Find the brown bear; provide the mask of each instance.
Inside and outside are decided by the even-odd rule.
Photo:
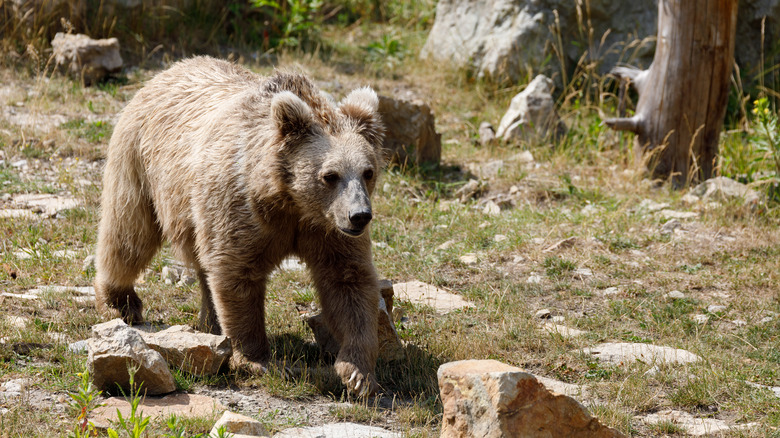
[[[264,373],[271,355],[265,327],[266,279],[285,257],[296,255],[307,264],[315,284],[328,327],[341,346],[334,367],[350,391],[363,395],[378,389],[373,373],[377,356],[377,311],[380,294],[377,274],[373,265],[369,232],[372,211],[370,199],[384,158],[381,151],[384,129],[377,111],[378,98],[371,88],[355,89],[337,105],[302,74],[279,72],[264,78],[236,65],[204,56],[179,62],[150,80],[123,110],[110,140],[104,174],[101,217],[98,234],[95,284],[98,310],[105,314],[117,310],[128,324],[142,321],[142,303],[132,285],[166,238],[177,255],[197,270],[202,292],[200,326],[207,331],[228,335],[235,350],[230,365]]]

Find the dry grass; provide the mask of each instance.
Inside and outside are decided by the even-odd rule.
[[[739,204],[687,205],[665,184],[646,180],[630,139],[602,128],[600,104],[615,105],[609,83],[596,76],[589,79],[600,91],[588,104],[563,96],[560,111],[571,132],[563,142],[478,147],[476,131],[482,120],[496,124],[521,85],[502,87],[414,59],[424,38],[424,31],[406,32],[392,24],[378,27],[325,28],[328,51],[280,54],[280,66],[305,70],[338,97],[355,86],[370,84],[386,95],[409,89],[432,105],[444,142],[442,167],[390,169],[383,175],[375,201],[376,219],[372,231],[376,264],[382,276],[396,282],[420,280],[456,291],[475,304],[475,308],[438,317],[432,310],[401,302],[406,318],[398,324],[399,334],[408,344],[406,362],[378,365],[379,379],[390,397],[326,410],[325,418],[386,425],[411,436],[437,436],[441,409],[436,379],[437,366],[451,360],[495,358],[541,375],[588,386],[590,396],[583,400],[602,421],[632,436],[679,435],[677,424],[647,425],[634,417],[671,407],[736,423],[758,422],[758,427],[721,436],[777,437],[780,420],[777,398],[745,381],[780,387],[780,294],[780,237],[777,233],[780,211],[774,203],[750,209]],[[0,102],[34,118],[28,127],[0,120],[0,146],[8,163],[25,157],[42,171],[25,173],[7,165],[0,168],[3,193],[72,192],[84,205],[56,219],[0,219],[3,250],[0,283],[3,291],[21,292],[41,284],[89,285],[95,272],[82,269],[82,261],[94,248],[100,186],[100,167],[113,117],[155,71],[145,69],[95,88],[85,88],[59,75],[9,67],[0,70],[4,90]],[[92,306],[80,304],[67,294],[50,294],[37,303],[4,298],[0,334],[0,382],[20,377],[32,378],[34,387],[59,395],[75,390],[86,357],[68,351],[66,343],[84,338],[99,319]],[[256,391],[292,402],[337,402],[347,399],[340,383],[312,343],[313,337],[297,315],[312,302],[312,285],[305,273],[287,272],[274,276],[269,288],[269,328],[276,357],[297,371],[290,377],[274,371],[260,378],[230,374],[208,380],[178,374],[178,386],[187,391],[212,390]],[[646,375],[652,364],[637,363],[622,367],[600,364],[578,350],[603,341],[647,342],[691,350],[705,360],[689,366],[662,366],[656,374]],[[168,287],[159,277],[161,268],[171,262],[166,249],[152,262],[142,291],[148,320],[167,324],[194,323],[199,305],[197,287]],[[0,403],[11,411],[2,416],[2,436],[56,436],[72,428],[76,416],[45,403],[25,399]],[[473,175],[467,169],[495,159],[505,159],[502,171],[490,181],[486,197],[512,192],[514,206],[497,216],[484,215],[478,200],[460,205],[453,193]],[[681,232],[662,234],[663,218],[638,207],[646,199],[668,204],[672,210],[699,212],[698,218],[683,220]],[[544,307],[587,335],[571,339],[542,331],[533,314]],[[386,35],[398,39],[407,54],[395,53],[399,61],[388,64],[382,58],[366,63],[365,41],[381,41]],[[275,430],[312,421],[292,412],[251,412]],[[528,167],[509,160],[522,149],[530,150],[537,161]],[[56,249],[75,249],[79,256],[71,260],[53,257]],[[66,121],[44,131],[40,122],[61,114]],[[546,252],[555,242],[574,237],[573,246]],[[477,265],[465,265],[458,257],[468,252],[478,255]],[[14,252],[31,247],[39,249],[32,259],[22,259]],[[207,421],[191,421],[190,432],[207,432]],[[26,318],[24,329],[10,325],[9,314]],[[709,315],[709,304],[726,304],[726,311]],[[684,292],[685,299],[664,298],[672,289]],[[150,436],[163,436],[164,425],[156,424]],[[706,324],[694,322],[696,313],[710,316]],[[436,248],[450,239],[456,243],[444,251]],[[589,75],[596,73],[584,68],[574,75]],[[540,283],[528,283],[530,276],[540,276]],[[252,65],[262,73],[271,67]]]

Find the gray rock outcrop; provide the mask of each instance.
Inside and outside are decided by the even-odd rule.
[[[82,34],[73,34],[57,33],[51,43],[56,65],[64,71],[76,78],[83,79],[84,83],[88,85],[103,79],[109,74],[119,71],[123,64],[119,49],[119,42],[116,38],[102,39],[96,40]]]
[[[600,73],[607,72],[619,62],[646,68],[652,60],[657,23],[658,7],[657,0],[624,1],[620,0],[592,0],[588,2],[577,2],[566,0],[440,0],[437,5],[435,21],[421,54],[422,57],[452,63],[457,66],[470,68],[479,76],[501,81],[517,82],[530,74],[540,73],[548,69],[560,70],[560,57],[570,70],[583,56],[586,63],[598,63]],[[742,0],[739,5],[736,47],[736,59],[741,68],[744,80],[755,75],[759,66],[762,52],[767,56],[780,35],[780,0]],[[763,40],[761,34],[761,20],[767,16]],[[766,59],[765,68],[775,65],[777,60]]]

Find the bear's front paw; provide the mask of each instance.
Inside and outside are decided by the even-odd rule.
[[[264,375],[268,370],[268,364],[250,360],[240,353],[241,352],[234,351],[230,359],[229,364],[231,370],[247,372],[247,373],[259,376]]]
[[[339,375],[350,393],[359,397],[365,397],[376,394],[381,389],[374,376],[363,372],[354,365],[346,362],[342,362],[335,365],[336,371]]]

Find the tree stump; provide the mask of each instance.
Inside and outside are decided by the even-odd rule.
[[[728,99],[729,80],[733,59],[738,0],[659,0],[659,12],[657,46],[653,62],[647,71],[629,67],[619,67],[612,71],[617,77],[629,79],[639,94],[635,115],[629,118],[608,119],[604,122],[613,129],[630,131],[637,134],[636,140],[642,151],[652,154],[648,166],[654,177],[667,179],[671,176],[673,185],[678,188],[698,179],[707,179],[713,176],[717,159],[719,133],[722,126]]]

